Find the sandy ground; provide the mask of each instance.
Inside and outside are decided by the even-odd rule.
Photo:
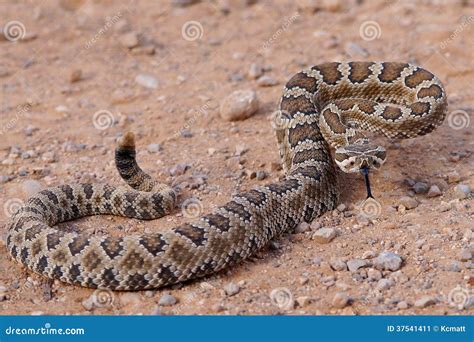
[[[112,163],[115,139],[128,129],[137,133],[140,165],[165,182],[183,185],[181,199],[199,198],[204,213],[226,202],[232,193],[274,180],[282,175],[275,166],[279,160],[270,120],[286,80],[302,68],[326,61],[372,60],[407,61],[426,67],[444,82],[449,98],[449,119],[433,134],[408,141],[392,142],[379,139],[388,149],[388,162],[373,178],[374,193],[381,205],[381,215],[372,221],[361,217],[358,207],[365,197],[363,180],[358,176],[340,175],[343,207],[316,220],[306,232],[286,234],[241,265],[208,278],[162,290],[132,293],[97,292],[43,279],[12,261],[0,241],[0,314],[398,314],[472,314],[474,211],[470,189],[474,189],[474,149],[472,116],[474,107],[473,66],[474,2],[468,1],[254,1],[202,2],[183,7],[167,1],[2,1],[0,5],[0,26],[18,28],[21,39],[12,30],[9,37],[0,38],[0,206],[0,233],[5,237],[5,222],[18,205],[41,187],[68,182],[87,181],[122,184]],[[227,122],[219,117],[219,102],[233,90],[255,89],[260,102],[257,114],[240,122]],[[113,217],[91,217],[66,224],[75,229],[86,229],[90,234],[143,232],[150,223]],[[404,260],[392,270],[377,270],[377,256],[387,250]],[[278,84],[262,88],[248,73],[254,63]],[[312,238],[318,227],[332,228],[338,235],[325,245]],[[165,229],[187,220],[178,207],[175,214],[158,222]],[[437,184],[441,195],[430,198],[423,189]],[[404,195],[417,200],[414,209],[402,205]],[[183,176],[183,164],[188,166]]]

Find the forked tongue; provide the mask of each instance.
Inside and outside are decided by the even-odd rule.
[[[366,186],[367,194],[367,198],[374,198],[371,191],[369,175],[369,168],[367,167],[365,167],[361,169],[361,172],[364,176]]]

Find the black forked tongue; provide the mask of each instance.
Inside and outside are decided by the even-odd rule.
[[[367,198],[374,198],[371,191],[369,175],[369,170],[371,170],[367,167],[362,167],[360,171],[364,176],[366,186],[367,194]]]

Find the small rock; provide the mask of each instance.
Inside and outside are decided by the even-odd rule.
[[[330,261],[330,265],[333,270],[338,271],[343,271],[347,270],[347,266],[345,262],[341,259],[333,259]]]
[[[257,85],[261,87],[269,87],[277,85],[278,83],[275,79],[269,76],[265,75],[262,76],[257,79]]]
[[[300,277],[299,280],[299,284],[301,285],[305,285],[309,282],[309,278],[304,276],[302,277]]]
[[[336,230],[332,228],[321,228],[315,232],[311,238],[319,243],[324,244],[328,243],[333,240],[336,236]]]
[[[80,69],[76,69],[71,72],[69,79],[70,83],[74,83],[80,81],[82,78],[82,70]]]
[[[137,34],[134,32],[129,32],[120,36],[119,40],[121,45],[126,48],[131,49],[139,45],[139,40]]]
[[[310,230],[310,226],[309,224],[305,222],[300,222],[295,229],[295,233],[300,234],[298,233],[303,233]]]
[[[446,269],[447,271],[454,272],[461,272],[462,268],[460,262],[456,261],[452,261],[448,266]]]
[[[431,198],[439,196],[443,195],[440,189],[437,185],[432,185],[429,190],[427,196]]]
[[[382,279],[380,279],[377,284],[377,289],[381,290],[385,290],[391,287],[395,284],[393,280],[392,279],[388,279],[384,278]]]
[[[134,93],[131,90],[122,88],[117,88],[119,89],[114,90],[111,95],[111,102],[114,104],[122,104],[127,103],[132,101],[135,97]]]
[[[173,296],[169,294],[165,294],[159,299],[158,304],[160,306],[172,306],[176,304],[177,303],[177,299]]]
[[[192,132],[186,129],[182,129],[180,132],[180,134],[182,137],[187,138],[193,137],[193,136]]]
[[[418,308],[422,308],[436,304],[437,302],[436,298],[435,298],[431,296],[423,296],[423,297],[415,301],[414,306]]]
[[[404,206],[407,209],[413,209],[417,207],[418,206],[418,202],[414,198],[407,196],[402,196],[399,201],[399,204]]]
[[[147,149],[149,153],[156,153],[160,151],[162,149],[160,144],[154,143],[147,145]]]
[[[336,209],[340,212],[344,212],[347,208],[345,204],[342,203],[338,205]]]
[[[69,107],[67,107],[63,105],[58,105],[60,106],[55,107],[55,111],[62,114],[68,114],[70,112],[68,108]]]
[[[251,64],[247,75],[249,79],[256,79],[263,75],[263,68],[259,65],[254,63],[252,64]]]
[[[457,171],[452,171],[454,172],[450,172],[447,176],[448,176],[448,183],[456,183],[460,181],[461,180],[461,176],[460,175]]]
[[[42,160],[48,163],[53,163],[57,161],[57,159],[55,153],[51,151],[49,151],[42,154]]]
[[[347,262],[347,265],[349,269],[349,271],[354,272],[358,271],[358,269],[364,267],[368,265],[367,261],[362,259],[352,259]]]
[[[405,301],[401,301],[397,303],[397,308],[403,310],[408,308],[408,303]]]
[[[256,172],[256,179],[259,180],[264,180],[267,176],[266,172],[262,170]]]
[[[417,194],[423,194],[428,192],[429,188],[427,183],[421,182],[416,182],[413,187],[413,191]]]
[[[149,74],[140,74],[135,77],[136,84],[137,83],[146,88],[152,89],[156,89],[158,87],[158,83],[157,79],[153,76]]]
[[[382,273],[378,270],[373,268],[369,268],[367,272],[367,276],[370,281],[378,281],[382,279]]]
[[[142,304],[142,301],[139,294],[138,293],[130,292],[126,292],[120,295],[120,303],[124,306],[129,305],[133,306],[137,306]]]
[[[229,283],[224,287],[224,291],[227,296],[231,296],[235,295],[240,292],[240,287],[238,284],[234,283]]]
[[[200,2],[200,0],[172,0],[171,2],[173,6],[178,7],[183,7],[190,6],[192,5]]]
[[[28,125],[25,129],[24,131],[26,136],[32,136],[34,132],[39,130],[38,128],[32,125]]]
[[[225,120],[230,121],[241,120],[245,119],[249,117],[257,111],[258,107],[258,101],[256,93],[252,90],[240,90],[232,93],[223,100],[220,106],[220,116]]]
[[[383,251],[377,258],[374,259],[374,266],[379,269],[384,270],[396,271],[400,269],[402,263],[402,259],[399,256],[392,252],[387,251]]]
[[[472,254],[471,250],[467,248],[461,249],[459,259],[462,261],[471,261],[473,257]]]
[[[298,305],[298,306],[302,308],[307,306],[311,303],[312,299],[311,297],[307,296],[301,296],[296,298],[296,302]]]
[[[455,197],[459,199],[464,199],[468,197],[470,195],[471,191],[470,186],[466,184],[457,184],[454,190],[455,192]]]
[[[173,176],[179,176],[185,174],[185,173],[190,167],[190,165],[188,164],[182,163],[178,163],[169,170],[170,175]]]
[[[350,301],[350,299],[348,295],[342,292],[339,292],[335,294],[332,301],[332,305],[334,308],[341,309],[349,305]]]

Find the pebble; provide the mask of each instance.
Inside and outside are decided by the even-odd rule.
[[[319,243],[324,244],[328,243],[333,240],[336,236],[336,230],[332,228],[320,228],[313,234],[312,239],[318,242]]]
[[[417,194],[423,194],[428,192],[429,188],[428,184],[423,182],[416,182],[413,187],[413,191]]]
[[[240,292],[240,287],[238,284],[234,283],[230,283],[225,286],[224,287],[224,291],[227,296],[231,296],[235,295]]]
[[[341,292],[337,292],[333,298],[332,302],[332,306],[335,308],[341,309],[349,305],[350,301],[350,300],[349,296],[345,293]]]
[[[134,99],[135,95],[134,94],[131,90],[122,88],[117,88],[119,89],[114,90],[111,95],[111,102],[114,104],[122,104],[130,102]]]
[[[169,170],[170,175],[173,176],[179,176],[184,174],[190,167],[190,165],[185,163],[178,163]]]
[[[178,7],[183,7],[190,6],[199,2],[201,1],[199,0],[172,0],[171,2],[173,6]]]
[[[298,305],[298,306],[302,308],[307,306],[311,303],[312,299],[311,297],[307,296],[301,296],[296,298],[296,302]]]
[[[438,185],[432,185],[429,190],[427,194],[427,196],[431,198],[443,195]]]
[[[135,82],[144,87],[150,89],[155,89],[158,87],[158,83],[157,79],[153,76],[149,74],[140,74],[135,77]]]
[[[32,136],[34,132],[39,130],[38,128],[32,125],[28,125],[25,129],[24,131],[26,136]]]
[[[176,304],[177,303],[177,299],[173,296],[169,294],[165,294],[159,299],[158,304],[160,306],[172,306]]]
[[[256,172],[256,179],[259,180],[264,180],[267,176],[266,172],[262,170]]]
[[[448,180],[448,183],[456,183],[460,181],[461,180],[461,176],[460,175],[457,171],[452,171],[454,172],[450,172],[447,176]]]
[[[459,258],[462,261],[471,261],[473,257],[471,250],[467,248],[464,248],[460,251]]]
[[[470,195],[471,191],[470,186],[466,184],[457,184],[454,190],[455,192],[455,197],[459,199],[464,199],[468,197]]]
[[[193,133],[190,131],[186,129],[183,129],[180,131],[180,135],[185,138],[189,138],[193,137]]]
[[[220,106],[220,115],[222,119],[229,121],[243,120],[249,117],[255,113],[258,109],[258,100],[255,91],[251,90],[239,90],[233,92],[223,100]]]
[[[419,299],[415,301],[414,306],[418,308],[422,308],[436,304],[437,301],[436,298],[435,298],[431,296],[424,296]]]
[[[247,75],[249,79],[256,79],[263,75],[263,71],[264,73],[263,67],[255,63],[254,63],[252,64],[251,64],[248,72]]]
[[[57,161],[57,158],[54,152],[50,151],[43,153],[42,158],[42,160],[48,163],[53,163]]]
[[[300,222],[295,229],[295,233],[300,234],[298,233],[303,233],[310,230],[310,226],[309,224],[305,222]]]
[[[395,283],[392,279],[388,279],[385,278],[381,279],[380,279],[377,284],[377,289],[381,290],[385,290],[393,286]]]
[[[408,308],[408,303],[405,301],[401,301],[397,303],[397,307],[398,309],[402,309],[403,310]]]
[[[259,77],[257,81],[257,85],[261,87],[269,87],[277,85],[278,83],[275,79],[267,75],[262,75],[264,76]]]
[[[120,44],[124,47],[130,49],[131,49],[139,45],[139,41],[138,36],[135,32],[127,32],[129,33],[122,34],[119,39]]]
[[[373,268],[369,268],[367,272],[367,274],[368,280],[373,281],[378,281],[382,279],[382,273],[378,270]]]
[[[147,149],[149,153],[156,153],[162,150],[161,145],[156,143],[152,143],[147,146]]]
[[[136,306],[141,305],[142,301],[140,295],[137,293],[129,292],[125,292],[127,293],[123,293],[120,297],[120,303],[124,306],[129,305]]]
[[[80,69],[75,69],[77,70],[73,70],[70,75],[69,78],[70,83],[74,83],[80,81],[82,78],[82,70]]]
[[[460,272],[462,270],[461,263],[457,261],[452,261],[448,266],[446,269],[447,271],[454,272]]]
[[[407,196],[402,196],[399,201],[399,204],[404,206],[407,209],[413,209],[417,207],[418,206],[418,202],[414,198]]]
[[[67,107],[63,105],[58,105],[60,106],[55,107],[55,111],[59,113],[66,114],[70,112],[68,107]]]
[[[362,259],[352,259],[347,262],[347,265],[349,269],[349,271],[354,272],[358,271],[358,269],[364,267],[368,265],[367,261]]]
[[[333,270],[338,271],[343,271],[347,270],[347,266],[345,262],[341,259],[333,259],[330,261],[330,265]]]
[[[377,258],[375,258],[373,262],[375,267],[378,269],[385,270],[396,271],[400,269],[402,263],[402,259],[396,254],[392,252],[387,251],[383,251]]]

